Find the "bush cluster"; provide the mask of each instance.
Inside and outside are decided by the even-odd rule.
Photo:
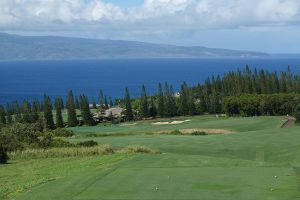
[[[194,131],[196,132],[192,132],[191,135],[196,136],[204,136],[209,134],[203,131]]]
[[[15,123],[5,127],[1,129],[0,136],[0,146],[9,152],[14,151],[19,151],[24,149],[33,148],[40,148],[63,147],[69,147],[74,145],[68,142],[63,140],[55,137],[68,137],[74,135],[74,133],[70,131],[62,129],[58,129],[53,131],[47,132],[41,132],[37,130],[35,124]]]
[[[86,141],[80,142],[76,145],[80,146],[85,147],[91,147],[96,146],[99,144],[95,141],[93,140],[90,140]]]

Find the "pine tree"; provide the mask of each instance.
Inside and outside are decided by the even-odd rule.
[[[129,91],[127,87],[126,86],[125,93],[125,99],[124,97],[125,105],[125,116],[127,121],[131,121],[135,118],[134,117],[132,109],[131,101]]]
[[[9,103],[7,103],[6,106],[6,119],[8,124],[11,124],[13,120],[12,119],[12,109]]]
[[[66,104],[68,112],[67,111],[68,115],[68,126],[70,127],[74,127],[78,125],[78,120],[77,120],[75,104],[74,100],[74,96],[72,90],[70,90],[67,96],[67,104]]]
[[[1,105],[0,106],[0,123],[4,124],[8,123],[6,121],[6,115],[4,107]]]
[[[82,119],[84,124],[89,126],[93,126],[95,123],[93,119],[92,115],[90,111],[88,98],[84,95],[80,95],[79,99],[81,114]]]
[[[62,103],[62,99],[63,98],[59,97],[58,98],[57,97],[55,101],[56,117],[56,127],[59,128],[63,128],[64,126],[64,124],[62,114],[62,107],[63,107]]]
[[[75,107],[76,109],[80,109],[80,105],[78,97],[76,95],[75,100]]]
[[[142,84],[142,89],[140,103],[140,114],[142,118],[147,118],[149,115],[148,98],[146,92],[145,86],[143,85]]]
[[[180,98],[179,110],[181,114],[182,115],[187,115],[189,114],[189,110],[188,89],[186,84],[185,82],[181,85]]]
[[[171,117],[172,117],[176,116],[177,112],[177,110],[178,110],[176,106],[176,102],[174,90],[172,84],[170,87],[169,100],[170,104],[169,102],[170,109],[170,113]]]
[[[150,117],[156,117],[157,115],[157,110],[156,106],[154,102],[154,98],[152,96],[151,98],[149,112]]]
[[[108,109],[109,107],[107,97],[105,95],[104,102],[105,109]]]
[[[13,109],[14,121],[17,122],[22,122],[23,119],[22,118],[21,110],[19,105],[17,101],[16,100],[13,104]]]
[[[105,103],[105,99],[104,94],[102,90],[100,90],[99,95],[99,100],[100,108],[104,109]]]
[[[27,123],[33,123],[32,115],[31,111],[31,107],[30,103],[26,100],[24,100],[23,103],[23,110],[22,108],[23,112],[23,121]]]
[[[157,101],[158,109],[157,107],[157,112],[160,117],[164,117],[164,112],[165,114],[164,107],[164,95],[162,90],[162,86],[160,82],[158,85],[158,90]]]
[[[43,107],[44,115],[45,125],[46,129],[54,129],[55,127],[54,121],[53,120],[52,105],[50,97],[46,95],[44,95]]]
[[[33,122],[37,122],[39,119],[40,105],[39,101],[37,100],[35,100],[32,105],[32,120]]]

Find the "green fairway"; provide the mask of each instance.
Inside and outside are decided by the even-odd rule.
[[[86,160],[82,158],[74,163],[68,172],[62,175],[58,172],[54,179],[50,181],[41,181],[39,186],[25,188],[26,192],[21,194],[17,199],[82,199],[125,200],[160,199],[164,200],[176,199],[185,200],[190,199],[217,200],[222,199],[235,200],[295,200],[300,199],[300,127],[294,127],[287,129],[279,128],[285,120],[285,117],[226,118],[216,118],[212,116],[200,116],[191,118],[181,118],[175,120],[192,120],[185,123],[174,125],[152,125],[153,121],[138,122],[135,126],[124,126],[118,125],[103,127],[81,127],[72,129],[77,133],[77,137],[69,139],[74,142],[93,139],[102,144],[110,144],[117,149],[131,144],[137,144],[160,150],[162,154],[139,154],[128,156],[120,154],[103,157],[92,157]],[[190,128],[204,128],[234,130],[236,134],[198,136],[180,135],[148,135],[143,133]],[[1,166],[1,179],[10,181],[7,174],[18,174],[14,164],[20,167],[26,161],[14,161],[11,165]],[[51,165],[36,172],[42,177],[50,169],[56,169],[68,162],[61,160],[60,164],[46,160],[39,160],[40,165]],[[85,137],[86,133],[130,133],[126,136],[89,137]],[[16,176],[10,186],[15,187],[20,180],[28,180],[24,177]],[[24,176],[31,176],[24,172]]]
[[[281,126],[285,119],[281,117],[263,117],[241,118],[227,118],[223,117],[217,118],[214,116],[198,116],[194,117],[184,117],[168,119],[161,119],[146,121],[141,121],[134,123],[128,123],[129,125],[124,124],[107,126],[81,127],[69,128],[77,133],[83,134],[92,133],[118,133],[139,134],[180,129],[197,128],[206,128],[234,130],[239,132],[260,130],[265,129],[279,128]],[[153,123],[158,122],[170,121],[168,122],[176,121],[183,121],[185,120],[191,120],[181,124],[167,125],[153,125]]]

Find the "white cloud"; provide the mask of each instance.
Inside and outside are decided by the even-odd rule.
[[[154,20],[158,25],[163,24],[168,25],[168,23],[185,23],[178,26],[189,24],[197,25],[198,28],[219,27],[251,26],[293,24],[299,22],[300,4],[299,0],[208,0],[145,0],[143,5],[133,8],[125,9],[112,4],[102,2],[101,0],[5,0],[0,0],[0,27],[9,29],[12,26],[21,28],[25,25],[49,25],[59,23],[66,25],[74,25],[78,23],[108,23],[113,24],[117,22],[127,23],[128,22],[134,23],[135,22]]]
[[[95,37],[118,39],[141,40],[145,41],[162,42],[182,41],[183,44],[185,39],[194,38],[190,44],[196,41],[202,41],[201,34],[205,35],[204,31],[211,30],[241,30],[251,32],[255,32],[259,31],[270,32],[275,29],[282,29],[293,26],[300,28],[300,0],[145,0],[143,4],[139,6],[128,8],[123,8],[119,6],[99,0],[0,0],[0,31],[28,33],[39,33],[74,36]]]

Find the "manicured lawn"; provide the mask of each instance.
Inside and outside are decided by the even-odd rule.
[[[241,118],[227,118],[223,117],[217,118],[214,116],[198,116],[194,117],[184,117],[168,119],[160,119],[148,121],[142,121],[136,122],[136,125],[127,126],[123,124],[119,125],[103,126],[85,127],[81,127],[69,128],[79,134],[94,133],[120,133],[137,134],[150,133],[162,131],[174,130],[178,129],[199,128],[203,128],[224,129],[238,131],[240,132],[251,131],[274,128],[280,127],[284,121],[284,117],[263,117]],[[169,125],[153,125],[153,123],[167,121],[171,122],[176,121],[192,120],[181,124]],[[127,124],[133,124],[132,122]]]
[[[84,174],[90,170],[98,170],[105,169],[115,163],[121,160],[128,158],[130,156],[123,154],[114,154],[114,155],[86,157],[87,158],[51,158],[47,159],[15,160],[6,165],[0,165],[0,199],[12,199],[16,196],[23,192],[28,191],[32,188],[46,183],[58,180],[63,179],[70,176],[75,176],[79,174]]]
[[[31,188],[30,185],[21,191],[28,190],[16,199],[67,199],[132,200],[169,199],[234,200],[297,200],[300,196],[300,126],[287,129],[279,128],[285,117],[228,118],[217,118],[210,116],[200,116],[191,118],[180,118],[192,120],[189,122],[177,125],[165,125],[155,126],[150,122],[138,122],[136,126],[88,127],[81,127],[73,129],[79,136],[69,140],[76,142],[84,140],[95,140],[102,144],[110,144],[117,149],[132,144],[146,145],[151,148],[160,150],[163,154],[137,154],[125,159],[125,155],[116,155],[75,160],[68,162],[45,160],[40,160],[37,165],[44,166],[37,173],[40,178],[47,177],[47,171],[51,170],[56,180],[51,181],[41,181],[39,186]],[[28,161],[13,161],[13,163],[0,168],[1,180],[14,176],[8,188],[12,191],[21,183],[25,182],[32,173],[18,173],[18,171],[35,169],[34,164],[31,168]],[[239,132],[235,134],[199,136],[165,135],[149,135],[143,134],[157,131],[181,129],[187,128],[215,128],[233,130]],[[86,133],[123,133],[133,133],[129,136],[85,137]],[[57,167],[68,173],[53,173]],[[66,164],[70,169],[62,168]],[[22,165],[28,166],[23,169]]]

